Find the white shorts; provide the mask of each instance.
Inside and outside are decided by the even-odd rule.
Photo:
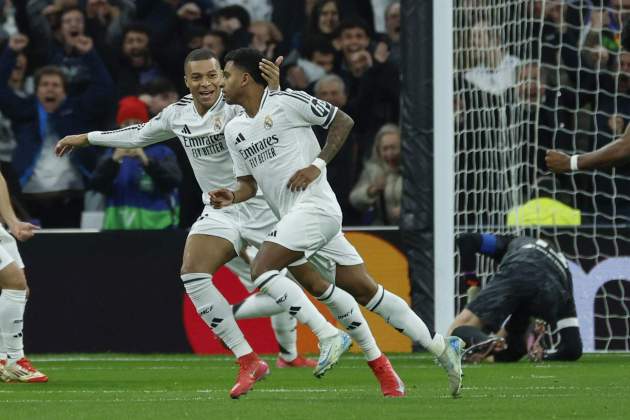
[[[244,203],[240,203],[223,209],[214,209],[211,205],[206,205],[197,221],[191,227],[189,235],[197,234],[220,237],[231,242],[238,255],[247,243],[253,245],[258,248],[267,235],[277,223],[277,219],[262,197],[255,197]]]
[[[274,242],[288,249],[295,251],[303,252],[307,259],[321,248],[327,244],[341,232],[341,220],[337,215],[324,213],[319,209],[304,205],[305,206],[296,205],[284,216],[277,223],[275,229],[268,234],[264,241]]]
[[[351,243],[348,241],[343,233],[339,232],[331,241],[308,258],[308,261],[312,263],[322,276],[331,283],[335,283],[336,269],[337,266],[348,266],[359,265],[364,263],[363,259]]]
[[[5,229],[0,224],[0,270],[4,269],[4,268],[14,261],[20,269],[24,269],[24,265],[18,250],[16,241],[14,237]]]

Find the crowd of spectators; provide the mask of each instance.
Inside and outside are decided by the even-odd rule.
[[[458,211],[461,216],[460,225],[492,222],[490,213],[480,213],[483,207],[506,199],[505,185],[520,182],[519,198],[506,198],[514,205],[539,197],[550,197],[582,212],[582,222],[607,224],[630,221],[630,168],[619,168],[588,173],[577,173],[551,176],[544,164],[544,155],[547,149],[560,149],[569,154],[581,153],[602,147],[621,135],[630,121],[630,52],[623,51],[620,44],[621,29],[630,17],[630,0],[533,0],[529,2],[507,2],[500,8],[491,8],[486,0],[458,0],[455,5],[460,9],[461,35],[456,40],[456,95],[454,99],[457,148],[460,152],[457,164],[463,175],[458,178]],[[492,151],[501,151],[505,159],[491,156]],[[506,23],[504,16],[514,19]]]
[[[400,213],[401,180],[399,167],[400,137],[397,125],[399,114],[400,2],[389,0],[0,0],[0,166],[10,185],[12,198],[21,216],[46,228],[77,228],[88,214],[104,214],[103,229],[158,229],[190,226],[201,210],[200,193],[178,139],[144,149],[122,150],[84,149],[60,160],[54,154],[54,145],[62,136],[89,131],[111,129],[145,121],[187,93],[184,82],[183,59],[192,49],[207,47],[222,59],[231,48],[254,47],[271,59],[284,55],[281,71],[281,87],[305,91],[344,109],[355,121],[355,128],[344,147],[329,168],[329,180],[343,208],[346,225],[379,223],[396,224]],[[323,145],[326,133],[315,127],[318,138]]]

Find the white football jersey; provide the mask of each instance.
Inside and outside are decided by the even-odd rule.
[[[222,93],[216,103],[204,116],[200,116],[195,107],[191,95],[187,95],[175,103],[168,106],[159,114],[144,124],[133,125],[125,128],[111,131],[95,131],[88,134],[89,143],[94,145],[125,148],[142,147],[175,137],[179,138],[188,157],[198,183],[203,193],[203,202],[209,204],[208,192],[222,188],[234,189],[236,185],[233,167],[233,163],[225,142],[224,131],[225,125],[243,109],[239,106],[225,104]]]
[[[265,198],[276,215],[280,218],[288,213],[290,209],[296,205],[306,205],[323,211],[331,215],[338,215],[341,219],[341,210],[334,193],[327,180],[325,167],[317,179],[304,191],[292,192],[287,186],[289,180],[297,171],[310,165],[322,150],[311,127],[316,124],[328,129],[336,114],[337,108],[326,102],[313,97],[303,92],[290,90],[270,92],[265,88],[258,113],[251,119],[244,111],[228,123],[225,129],[225,134],[237,177],[250,175],[254,177]]]

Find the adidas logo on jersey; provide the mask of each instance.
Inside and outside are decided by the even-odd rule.
[[[275,230],[271,232],[266,236],[272,237],[276,237],[277,235],[277,231]]]
[[[182,133],[185,134],[191,134],[191,132],[187,125],[185,124],[182,130]]]
[[[242,134],[243,133],[239,133],[236,139],[236,144],[238,144],[246,140]]]

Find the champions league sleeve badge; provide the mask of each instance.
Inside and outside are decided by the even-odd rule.
[[[268,130],[272,128],[273,126],[273,121],[270,115],[267,115],[264,120],[264,128]]]

